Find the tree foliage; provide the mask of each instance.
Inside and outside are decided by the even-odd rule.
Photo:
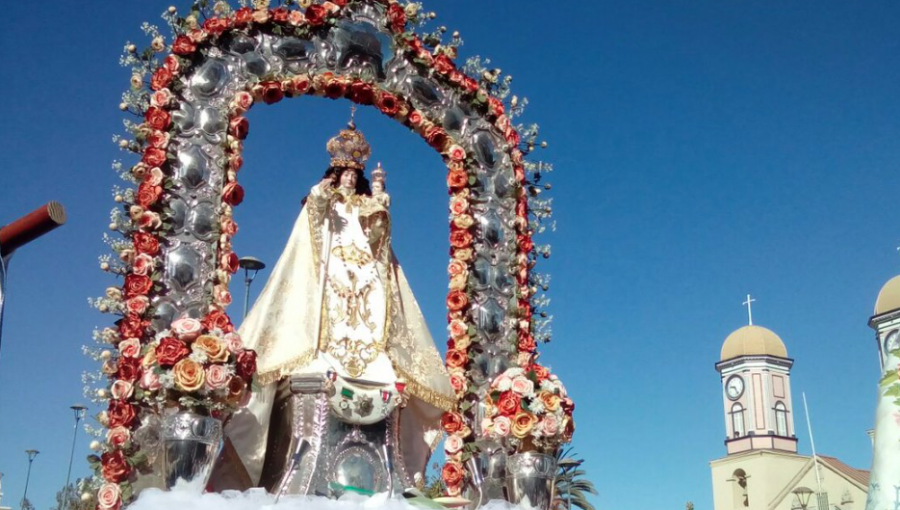
[[[555,479],[556,495],[553,507],[557,510],[570,510],[574,506],[584,510],[595,510],[594,506],[587,500],[587,494],[597,495],[598,493],[593,483],[585,477],[586,471],[580,468],[584,460],[575,457],[572,448],[561,449],[557,454],[558,466],[558,472]]]

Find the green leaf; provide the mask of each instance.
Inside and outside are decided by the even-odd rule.
[[[895,384],[886,389],[883,395],[885,396],[892,397],[900,397],[900,385]]]
[[[891,370],[881,379],[880,384],[882,386],[886,386],[894,382],[898,382],[898,372],[895,370]]]

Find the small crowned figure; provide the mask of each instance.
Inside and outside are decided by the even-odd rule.
[[[290,237],[261,294],[239,330],[247,347],[257,350],[260,391],[254,392],[249,404],[234,415],[225,430],[253,483],[258,484],[266,454],[267,436],[278,384],[292,375],[337,373],[342,378],[405,386],[406,406],[400,410],[401,448],[408,472],[423,476],[429,456],[440,438],[440,419],[443,411],[451,409],[456,401],[444,365],[403,272],[391,249],[390,198],[385,190],[385,170],[379,165],[372,173],[372,184],[363,173],[371,148],[352,122],[326,144],[332,161],[322,180],[310,190]]]

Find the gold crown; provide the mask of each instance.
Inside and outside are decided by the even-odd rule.
[[[347,129],[342,130],[334,137],[327,142],[327,150],[331,156],[331,166],[336,167],[358,169],[362,170],[371,153],[371,149],[361,132],[357,131],[355,124],[352,120],[348,123]]]

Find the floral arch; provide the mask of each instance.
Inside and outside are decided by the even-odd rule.
[[[373,107],[420,135],[446,161],[449,208],[448,366],[460,409],[445,416],[444,427],[450,438],[443,475],[451,494],[459,494],[465,478],[464,462],[473,450],[472,442],[484,433],[481,422],[491,405],[491,381],[509,367],[523,367],[541,382],[549,373],[536,363],[536,342],[550,338],[543,323],[546,281],[531,271],[537,257],[549,255],[549,247],[535,247],[532,238],[550,212],[537,184],[550,165],[524,161],[536,145],[537,127],[515,127],[511,121],[525,105],[508,96],[508,82],[473,58],[462,68],[455,63],[458,34],[447,44],[441,42],[442,29],[420,37],[410,26],[424,25],[429,16],[416,4],[401,5],[394,0],[335,0],[318,3],[288,1],[275,8],[262,1],[233,10],[222,2],[196,1],[189,15],[182,18],[173,7],[164,16],[174,32],[170,45],[151,25],[144,28],[154,42],[142,53],[130,44],[122,63],[133,68],[132,89],[125,93],[121,108],[140,117],[137,122],[125,121],[132,137],[118,139],[120,147],[141,157],[129,170],[114,164],[136,189],[117,190],[112,227],[125,237],[110,242],[119,259],[103,259],[102,268],[122,276],[125,283],[94,303],[102,310],[122,315],[115,326],[98,333],[100,341],[117,345],[115,352],[96,350],[105,374],[97,395],[109,404],[99,421],[109,429],[101,455],[94,458],[101,507],[111,508],[130,499],[132,474],[145,459],[140,449],[143,429],[167,406],[194,407],[221,415],[233,408],[255,371],[254,352],[242,349],[226,310],[231,301],[228,285],[239,264],[230,242],[238,230],[232,213],[245,194],[239,182],[243,141],[250,131],[244,113],[256,103],[273,104],[290,97],[317,95]],[[174,363],[185,347],[174,342],[184,337],[208,343],[208,354],[228,370]],[[565,412],[571,417],[571,400],[564,399]]]

